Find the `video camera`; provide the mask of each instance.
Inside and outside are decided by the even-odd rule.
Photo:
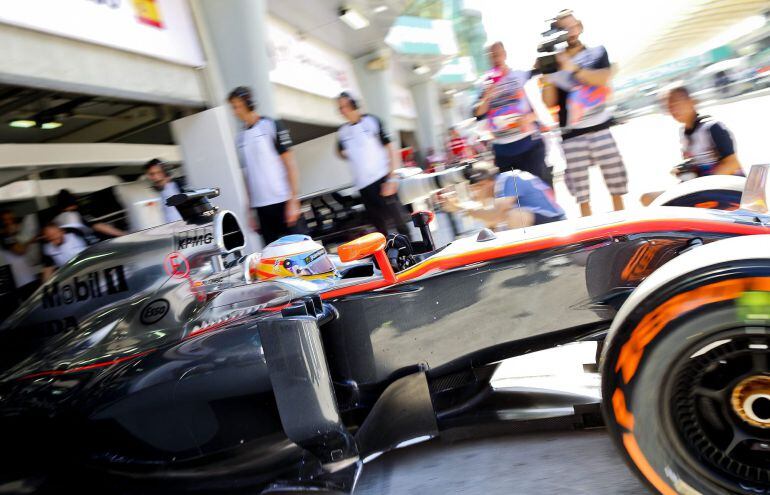
[[[542,39],[536,50],[544,55],[539,56],[537,65],[543,74],[550,74],[559,71],[558,63],[556,59],[556,55],[565,49],[568,41],[568,32],[558,26],[558,19],[551,19],[549,29],[542,33]]]

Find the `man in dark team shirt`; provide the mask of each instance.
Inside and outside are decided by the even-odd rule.
[[[339,112],[347,121],[337,130],[337,152],[340,157],[348,162],[354,185],[359,192],[368,216],[376,229],[384,235],[388,235],[390,226],[394,227],[398,232],[408,236],[409,232],[405,219],[405,209],[397,199],[398,183],[393,173],[399,166],[397,153],[380,119],[373,115],[361,112],[357,101],[350,93],[342,92],[337,99]]]
[[[665,102],[667,109],[674,119],[683,125],[680,134],[682,158],[689,163],[684,170],[689,173],[694,172],[696,177],[711,175],[744,175],[742,168],[736,156],[734,140],[730,132],[724,124],[708,116],[698,115],[696,108],[696,103],[684,86],[672,88],[666,95]],[[643,205],[648,205],[663,192],[661,191],[644,193],[640,200]],[[681,169],[675,168],[672,172],[676,175]],[[681,180],[688,180],[684,175],[678,175]]]
[[[245,180],[249,206],[254,212],[251,221],[251,226],[262,235],[265,246],[284,235],[304,233],[304,225],[301,220],[300,202],[297,196],[298,192],[299,173],[291,147],[292,143],[289,133],[280,122],[258,114],[250,88],[241,86],[236,88],[229,94],[228,99],[234,114],[243,124],[243,128],[237,134],[236,143]]]
[[[583,216],[591,215],[589,179],[589,167],[596,165],[600,167],[606,184],[612,196],[614,210],[620,210],[624,208],[622,195],[627,194],[627,179],[625,167],[610,130],[612,115],[608,107],[612,70],[606,50],[603,46],[585,47],[579,38],[583,31],[582,23],[568,9],[559,13],[556,19],[557,25],[568,32],[568,46],[566,51],[557,55],[560,71],[546,76],[542,94],[543,100],[548,107],[559,106],[559,123],[562,130],[562,145],[566,160],[565,181],[569,191],[579,203]]]
[[[708,116],[698,115],[696,108],[696,104],[685,87],[680,86],[669,91],[666,100],[667,109],[674,119],[684,125],[681,132],[682,152],[684,160],[691,160],[697,167],[697,176],[716,175],[743,175],[742,169],[736,155],[734,141],[727,127],[722,123]]]

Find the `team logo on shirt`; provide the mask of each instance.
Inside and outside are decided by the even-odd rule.
[[[128,290],[128,286],[123,265],[118,265],[105,269],[88,273],[83,276],[74,276],[70,283],[62,284],[57,281],[47,284],[43,288],[43,308],[51,308],[78,302],[83,302],[93,298],[98,298],[108,295],[118,294]]]

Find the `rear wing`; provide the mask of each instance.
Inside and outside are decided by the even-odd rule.
[[[741,198],[740,209],[746,211],[758,214],[769,214],[768,204],[770,193],[768,190],[768,176],[770,176],[770,164],[763,164],[759,165],[753,165],[750,170]]]

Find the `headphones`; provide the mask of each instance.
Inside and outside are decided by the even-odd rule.
[[[338,97],[339,98],[344,98],[348,100],[351,106],[354,110],[358,110],[359,106],[357,101],[349,92],[345,91],[342,91]]]
[[[232,90],[229,95],[228,100],[230,100],[234,98],[238,98],[242,100],[250,111],[255,111],[255,105],[253,100],[252,93],[250,88],[245,86],[239,86]]]

